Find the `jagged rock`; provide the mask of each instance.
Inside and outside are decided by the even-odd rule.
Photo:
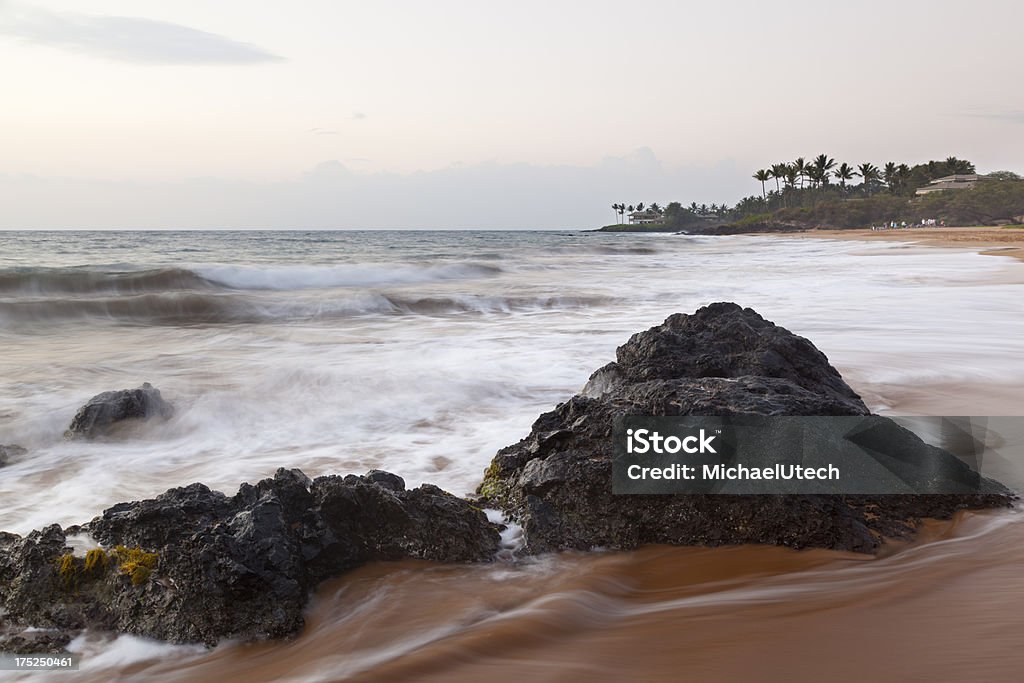
[[[27,450],[21,446],[15,445],[0,445],[0,467],[8,465],[12,458],[25,454]]]
[[[156,416],[167,420],[173,413],[173,408],[162,397],[159,390],[147,382],[138,388],[104,392],[93,397],[76,413],[65,435],[71,438],[93,438],[109,434],[114,426],[126,420],[146,420]]]
[[[175,642],[203,642],[211,645],[227,637],[248,640],[294,636],[303,624],[302,613],[311,590],[321,581],[371,561],[413,558],[446,562],[488,561],[499,551],[499,534],[480,509],[431,485],[407,491],[401,478],[378,470],[367,476],[324,476],[311,481],[300,471],[280,469],[273,478],[242,486],[232,498],[198,483],[170,490],[153,499],[113,506],[83,528],[105,547],[102,556],[69,559],[65,530],[54,525],[23,538],[0,532],[0,613],[7,632],[29,626],[75,631],[87,627],[135,634]]]
[[[876,550],[883,538],[907,535],[923,517],[946,518],[958,509],[1006,506],[1012,498],[1007,490],[993,481],[990,494],[853,496],[612,495],[612,421],[619,415],[795,415],[862,416],[870,412],[813,343],[733,303],[717,303],[689,315],[673,314],[665,323],[638,334],[617,350],[617,360],[596,371],[580,394],[539,417],[527,438],[496,453],[478,492],[492,505],[504,509],[523,525],[529,552],[564,549],[631,548],[648,543],[711,545],[753,543],[819,547],[868,552]],[[929,448],[914,436],[915,447]]]

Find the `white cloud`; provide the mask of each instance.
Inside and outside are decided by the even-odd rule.
[[[96,16],[74,13],[59,13],[14,2],[1,2],[0,7],[0,34],[31,43],[50,46],[84,54],[129,62],[159,64],[249,64],[279,61],[283,58],[255,45],[235,41],[226,37],[173,23],[142,18],[114,16]]]

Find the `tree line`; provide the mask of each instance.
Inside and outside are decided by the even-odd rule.
[[[612,208],[620,225],[629,214],[640,213],[642,218],[655,223],[650,229],[683,230],[718,224],[788,222],[793,224],[861,227],[889,220],[919,221],[923,218],[940,218],[959,225],[974,221],[1007,221],[1024,214],[1024,181],[1015,173],[1004,171],[990,173],[974,189],[937,192],[915,197],[918,189],[944,176],[976,174],[975,163],[954,156],[913,165],[892,161],[880,164],[839,162],[830,155],[821,154],[811,158],[799,157],[793,161],[775,163],[754,172],[752,178],[760,184],[760,193],[745,197],[731,207],[727,205],[672,202],[666,205],[638,203],[634,204],[614,203]],[[644,229],[649,226],[623,226],[623,229]]]

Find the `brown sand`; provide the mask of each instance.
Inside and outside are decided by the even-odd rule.
[[[797,235],[815,238],[878,241],[916,242],[925,245],[952,248],[977,248],[983,254],[1010,256],[1024,260],[1024,229],[976,226],[978,227],[942,227],[914,228],[875,231],[868,229],[831,230],[817,229],[799,233]],[[778,233],[791,238],[795,233]]]

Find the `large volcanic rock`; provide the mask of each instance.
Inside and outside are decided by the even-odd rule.
[[[244,484],[233,498],[199,484],[172,489],[152,500],[115,505],[85,527],[106,549],[83,556],[72,556],[67,540],[66,531],[55,524],[24,538],[0,532],[0,650],[24,645],[23,626],[51,628],[67,635],[88,627],[136,634],[174,642],[202,642],[213,644],[224,638],[257,639],[291,636],[300,630],[309,593],[319,582],[370,561],[413,558],[446,562],[489,561],[499,549],[499,534],[480,509],[429,484],[407,491],[400,476],[375,471],[365,476],[324,476],[311,481],[299,471],[279,469],[275,477],[252,485]],[[46,649],[51,642],[31,646]]]
[[[76,438],[91,438],[107,435],[117,425],[127,420],[146,420],[154,417],[169,418],[173,411],[171,405],[163,399],[158,389],[147,382],[137,388],[103,392],[95,396],[79,409],[66,432],[66,436]]]
[[[884,537],[899,537],[913,530],[921,518],[946,518],[958,509],[1006,506],[1012,498],[1008,491],[993,482],[992,494],[858,496],[612,495],[612,422],[618,415],[695,416],[764,415],[869,415],[867,407],[813,343],[735,304],[718,302],[689,315],[673,314],[661,325],[636,335],[617,350],[617,360],[596,371],[581,393],[539,417],[527,438],[496,453],[478,492],[494,506],[503,508],[524,526],[528,549],[534,552],[562,549],[631,548],[647,543],[706,544],[768,543],[799,547],[809,546],[869,552],[877,548]]]

